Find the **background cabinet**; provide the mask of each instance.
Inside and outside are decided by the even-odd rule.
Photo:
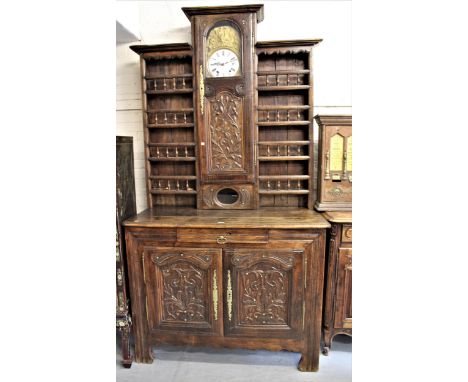
[[[131,367],[132,361],[130,350],[130,342],[131,320],[128,291],[128,285],[126,267],[126,251],[122,221],[136,213],[136,207],[133,154],[133,137],[127,137],[117,136],[116,139],[116,323],[122,339],[122,363],[124,367]]]
[[[351,212],[327,212],[323,214],[332,224],[329,234],[328,245],[328,256],[326,268],[325,293],[325,300],[323,326],[323,352],[327,356],[334,336],[340,334],[352,335],[352,235]]]

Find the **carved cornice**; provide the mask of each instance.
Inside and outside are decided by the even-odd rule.
[[[347,126],[352,124],[352,115],[316,115],[314,118],[319,126],[334,125],[340,125]]]
[[[257,42],[256,44],[257,54],[263,54],[267,55],[278,54],[286,54],[309,53],[313,47],[322,41],[322,39],[310,39],[308,40],[289,40],[267,41]]]
[[[182,10],[189,20],[191,20],[192,16],[199,15],[215,15],[231,13],[256,13],[257,23],[260,23],[264,17],[263,4],[251,4],[247,5],[242,5],[220,6],[214,6],[192,7],[182,7]]]
[[[189,55],[191,54],[192,48],[191,44],[185,43],[172,43],[170,44],[146,45],[134,45],[130,46],[131,50],[138,54],[149,53],[171,52],[175,52],[188,51]]]

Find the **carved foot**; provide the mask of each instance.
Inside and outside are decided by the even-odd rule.
[[[142,363],[149,364],[153,363],[153,358],[152,349],[150,346],[146,352],[144,351],[140,353],[136,348],[135,350],[135,362],[138,363]]]
[[[132,364],[132,360],[130,358],[129,362],[128,360],[122,360],[122,365],[123,367],[128,369],[131,368]]]
[[[310,356],[306,354],[302,354],[302,356],[300,360],[298,365],[298,369],[303,372],[313,372],[318,371],[318,360],[313,360]]]

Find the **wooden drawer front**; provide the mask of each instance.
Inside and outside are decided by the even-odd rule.
[[[180,228],[177,233],[177,240],[180,242],[205,243],[218,244],[241,243],[268,243],[268,230],[256,229],[190,229]]]
[[[352,225],[350,224],[345,224],[343,225],[342,234],[342,242],[352,242]]]

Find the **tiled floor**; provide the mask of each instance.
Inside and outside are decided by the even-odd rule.
[[[320,356],[320,370],[315,373],[307,373],[299,372],[296,367],[301,354],[284,351],[278,352],[224,349],[204,348],[194,348],[167,346],[153,348],[155,359],[153,364],[139,364],[133,363],[130,369],[123,368],[120,364],[120,349],[117,350],[117,382],[233,382],[253,381],[258,382],[293,382],[297,381],[330,382],[351,382],[352,343],[349,337],[339,335],[335,338],[329,356]]]

